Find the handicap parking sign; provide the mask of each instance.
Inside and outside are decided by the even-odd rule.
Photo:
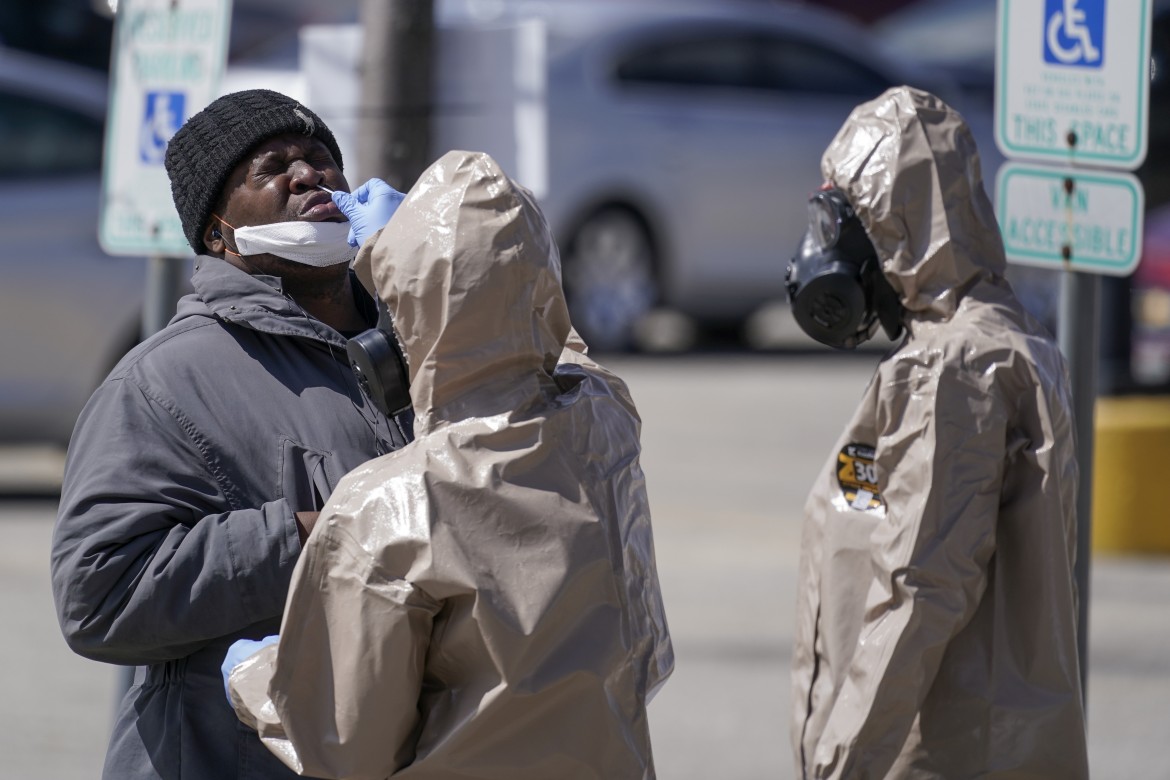
[[[1044,41],[1044,61],[1051,64],[1099,69],[1104,65],[1105,23],[1105,0],[1046,0],[1045,6]]]
[[[231,17],[232,0],[118,0],[111,57],[111,86],[106,128],[98,238],[104,251],[116,255],[186,256],[191,252],[172,199],[170,182],[165,170],[167,146],[185,121],[216,98],[225,64]]]
[[[995,101],[996,105],[995,136],[1000,150],[1010,158],[1133,170],[1141,165],[1146,155],[1150,76],[1151,22],[1154,0],[999,0]]]
[[[139,157],[141,162],[150,165],[163,165],[166,146],[170,139],[182,125],[186,118],[184,93],[171,91],[148,91],[145,95],[145,106],[139,134]]]

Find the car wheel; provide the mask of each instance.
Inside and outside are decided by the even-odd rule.
[[[585,220],[571,240],[563,264],[563,282],[573,324],[591,348],[604,351],[630,349],[634,344],[635,328],[655,304],[659,293],[655,272],[655,255],[648,231],[636,215],[626,209],[610,207],[598,211]]]

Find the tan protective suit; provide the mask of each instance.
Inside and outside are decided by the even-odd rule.
[[[800,778],[1016,778],[1074,780],[1088,775],[1077,649],[1074,568],[1076,466],[1067,368],[1051,337],[1025,312],[1002,277],[1006,260],[993,210],[983,188],[977,152],[963,118],[932,95],[898,87],[855,109],[822,158],[822,174],[846,193],[875,247],[884,271],[906,309],[907,339],[883,360],[806,501],[792,672],[792,741]]]
[[[487,155],[452,151],[425,172],[381,234],[367,242],[357,260],[359,275],[387,303],[410,367],[416,441],[348,473],[327,503],[295,570],[279,641],[238,666],[229,679],[235,711],[285,763],[300,773],[325,778],[617,779],[655,777],[645,703],[674,667],[656,572],[649,509],[639,458],[640,420],[622,381],[570,347],[574,342],[560,280],[559,256],[543,216],[529,193],[513,183]]]

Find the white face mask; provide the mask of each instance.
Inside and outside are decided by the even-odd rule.
[[[237,228],[234,234],[237,251],[244,256],[268,253],[294,262],[317,267],[324,267],[351,262],[356,256],[358,249],[348,245],[349,223],[327,222],[292,221]]]

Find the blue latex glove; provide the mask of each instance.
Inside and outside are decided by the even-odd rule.
[[[235,667],[265,647],[276,643],[279,639],[279,635],[271,635],[260,640],[239,639],[230,646],[221,667],[221,671],[224,683],[225,692],[230,706],[231,700],[229,686],[229,678],[232,671]]]
[[[359,247],[372,235],[386,225],[395,212],[405,196],[380,179],[372,178],[350,194],[337,189],[332,194],[333,201],[349,220],[350,226],[348,242],[352,247]]]

